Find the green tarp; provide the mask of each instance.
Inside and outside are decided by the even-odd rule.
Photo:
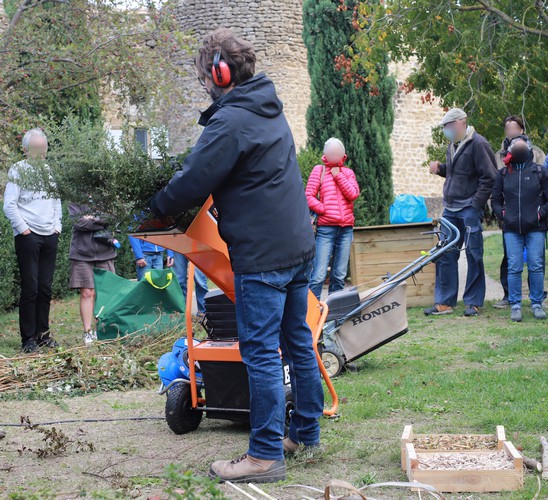
[[[166,330],[182,323],[184,310],[184,301],[182,292],[175,274],[171,269],[156,270],[149,270],[141,281],[135,281],[127,280],[108,271],[94,268],[94,275],[96,298],[94,313],[97,319],[97,335],[99,340],[112,339],[134,333],[148,333]]]

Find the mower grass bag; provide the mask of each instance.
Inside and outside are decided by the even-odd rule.
[[[360,303],[378,295],[379,298],[363,309],[356,315],[346,320],[341,326],[337,333],[337,337],[348,362],[352,361],[382,346],[407,332],[408,327],[406,311],[406,283],[402,282],[387,292],[383,293],[384,284],[359,294]]]
[[[172,269],[155,269],[147,271],[142,281],[130,281],[108,271],[94,268],[94,278],[96,294],[94,313],[97,319],[97,335],[99,340],[113,339],[131,334],[138,334],[156,332],[169,329],[183,323],[184,303],[183,295],[179,283]]]

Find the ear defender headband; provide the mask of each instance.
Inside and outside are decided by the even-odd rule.
[[[212,79],[215,85],[219,87],[224,88],[228,87],[231,83],[231,73],[230,69],[228,65],[225,61],[221,59],[221,52],[215,52],[213,62],[211,73],[212,73]]]

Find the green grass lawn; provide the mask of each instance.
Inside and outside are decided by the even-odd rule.
[[[83,328],[79,313],[79,297],[76,293],[66,299],[52,302],[50,327],[53,335],[63,346],[70,347],[83,344]],[[7,357],[12,357],[20,353],[21,341],[19,333],[18,318],[18,312],[16,310],[4,314],[0,314],[0,355]]]
[[[508,311],[497,311],[487,304],[479,317],[464,319],[462,305],[457,306],[455,315],[433,318],[423,316],[421,308],[408,309],[409,333],[357,361],[359,370],[355,373],[346,372],[334,381],[341,403],[339,420],[322,419],[322,450],[318,458],[298,457],[288,460],[290,476],[286,484],[307,484],[320,486],[329,476],[347,480],[358,486],[373,481],[406,480],[400,469],[400,436],[405,424],[412,424],[418,433],[494,433],[495,425],[504,425],[509,439],[527,455],[540,459],[539,436],[548,432],[548,322],[535,321],[528,310],[524,310],[524,321],[520,324],[509,322]],[[62,344],[75,345],[81,342],[77,297],[54,304],[52,310],[52,327]],[[16,313],[0,315],[0,354],[11,357],[19,348]],[[528,472],[524,488],[518,492],[474,495],[466,498],[531,500],[537,490],[537,478]],[[486,266],[488,274],[497,279],[500,256],[500,235],[495,235],[486,239]],[[265,490],[275,497],[283,491],[281,485],[267,485]],[[548,488],[545,481],[539,498],[547,498]],[[401,494],[383,497],[374,493],[379,498],[410,498]],[[448,496],[448,498],[463,498],[467,495]]]

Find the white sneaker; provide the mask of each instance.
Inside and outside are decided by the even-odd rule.
[[[95,331],[91,330],[90,330],[84,333],[84,342],[86,345],[90,345],[92,343],[97,340],[97,335]]]

